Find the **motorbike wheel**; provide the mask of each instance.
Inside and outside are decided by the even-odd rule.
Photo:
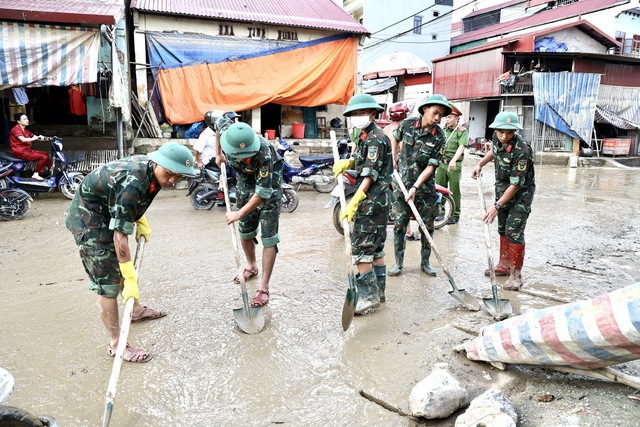
[[[193,192],[190,198],[192,206],[197,210],[210,210],[214,205],[216,201],[216,198],[202,199],[198,200],[202,195],[216,189],[213,185],[206,183],[199,185]]]
[[[332,170],[329,168],[319,169],[314,175],[321,175],[325,183],[321,184],[314,182],[313,186],[315,190],[321,193],[330,193],[335,188],[337,184],[337,180],[333,176]]]
[[[0,217],[6,220],[21,220],[27,213],[31,206],[31,201],[27,198],[23,192],[13,189],[9,189],[2,192],[2,199],[0,209]]]
[[[337,203],[334,207],[332,215],[333,222],[334,226],[338,232],[342,235],[344,235],[344,231],[341,219],[340,221],[341,204]],[[350,195],[346,197],[346,203],[348,204],[353,196],[354,195]],[[353,222],[349,223],[351,233],[353,231]]]
[[[84,179],[86,175],[82,174],[72,176],[72,182],[67,181],[66,177],[63,175],[60,180],[58,187],[65,197],[69,199],[73,199],[77,190]]]
[[[442,194],[440,202],[436,207],[436,216],[442,216],[442,220],[434,220],[434,228],[437,229],[441,228],[448,223],[453,216],[455,209],[455,202],[452,195],[448,194]],[[440,215],[437,215],[439,211]]]
[[[294,211],[298,207],[299,199],[295,190],[291,189],[285,189],[283,190],[281,211],[283,212],[290,213]]]

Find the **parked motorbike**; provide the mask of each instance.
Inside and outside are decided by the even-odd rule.
[[[213,166],[209,168],[202,168],[198,177],[192,179],[187,195],[191,197],[191,202],[193,207],[198,210],[209,210],[215,205],[221,206],[225,205],[223,190],[219,186],[221,172],[219,168]],[[282,185],[283,193],[281,211],[288,213],[292,212],[297,208],[299,201],[297,194],[291,185],[284,183]],[[227,174],[227,187],[229,190],[229,196],[231,204],[235,204],[237,200],[236,193],[236,189],[237,179],[230,174]]]
[[[12,392],[15,382],[14,377],[6,370],[0,367],[0,425],[4,426],[27,427],[58,427],[57,421],[52,417],[44,415],[40,416],[36,416],[24,410],[11,406],[4,405],[3,403]]]
[[[192,179],[187,194],[190,198],[192,206],[197,210],[210,210],[214,205],[225,206],[224,193],[221,187],[219,189],[221,170],[216,166],[208,166],[210,167],[200,169],[200,174],[197,178]],[[229,190],[229,197],[232,205],[236,203],[236,178],[231,174],[227,174],[227,187]]]
[[[436,212],[441,213],[434,222],[434,228],[438,229],[446,225],[453,216],[455,209],[455,203],[452,192],[446,188],[436,184],[437,200]],[[340,234],[344,233],[342,222],[339,217],[341,212],[339,188],[337,188],[330,193],[333,197],[324,208],[329,208],[333,207],[332,216],[334,226]],[[347,203],[350,201],[357,189],[355,186],[356,171],[352,170],[348,170],[343,176],[344,190]],[[394,224],[394,219],[393,210],[390,210],[389,217],[389,225]]]
[[[0,189],[0,218],[7,220],[17,220],[21,219],[26,215],[30,208],[32,199],[30,195],[24,191],[16,188],[9,187]],[[12,184],[12,181],[2,179],[11,173],[12,173],[11,163],[3,163],[0,159],[0,182],[4,185]]]
[[[284,139],[280,138],[277,145],[277,152],[284,160],[283,176],[285,184],[301,184],[311,185],[317,191],[321,193],[330,193],[335,187],[337,182],[333,176],[332,169],[334,160],[332,155],[317,155],[299,156],[298,160],[302,163],[302,168],[296,168],[292,166],[285,160],[285,152],[291,152],[295,153],[295,151]],[[347,139],[342,139],[338,141],[338,147],[341,158],[348,158],[350,154]],[[298,145],[297,141],[294,145]]]
[[[27,162],[8,153],[0,151],[0,158],[6,163],[11,163],[12,173],[1,179],[12,181],[15,188],[21,189],[29,193],[41,193],[51,192],[58,188],[66,198],[73,199],[75,193],[85,176],[82,172],[68,170],[68,163],[62,150],[63,146],[61,138],[55,136],[53,137],[46,137],[44,141],[49,141],[51,145],[52,160],[51,175],[49,178],[42,180],[22,177],[21,174],[25,169]],[[8,187],[5,183],[0,186]]]

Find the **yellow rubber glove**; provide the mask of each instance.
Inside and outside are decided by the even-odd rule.
[[[332,169],[334,176],[335,177],[337,177],[340,173],[344,174],[346,170],[355,168],[355,160],[353,159],[339,159],[334,165]]]
[[[353,197],[345,209],[340,215],[340,221],[347,217],[348,221],[351,222],[358,208],[359,203],[367,197],[365,193],[362,190],[358,189]]]
[[[122,276],[124,279],[124,288],[122,292],[123,300],[123,305],[132,296],[136,301],[139,300],[139,290],[138,286],[136,273],[133,261],[129,261],[124,263],[120,263],[119,265]]]
[[[148,243],[150,239],[151,230],[145,216],[143,215],[139,220],[135,222],[136,226],[136,240],[140,240],[139,239],[142,235]]]

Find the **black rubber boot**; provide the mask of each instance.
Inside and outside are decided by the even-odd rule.
[[[388,275],[393,277],[402,274],[403,268],[404,253],[406,245],[406,241],[403,232],[403,234],[394,234],[394,253],[396,262],[394,266],[388,271]]]
[[[421,244],[421,268],[423,272],[430,276],[435,277],[437,274],[436,270],[430,266],[429,261],[430,255],[431,253],[431,249],[427,240],[426,236],[421,236],[422,239]],[[430,232],[431,237],[434,232]]]
[[[377,280],[379,298],[381,303],[385,303],[386,301],[385,291],[386,287],[386,265],[374,265],[373,267]]]
[[[361,314],[368,310],[379,307],[380,303],[380,299],[378,291],[377,278],[373,269],[363,274],[356,276],[356,282],[359,294],[355,312],[357,314]]]

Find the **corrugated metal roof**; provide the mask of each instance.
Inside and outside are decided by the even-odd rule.
[[[0,19],[9,21],[30,22],[42,22],[76,24],[93,25],[107,24],[112,25],[116,24],[122,16],[124,7],[120,3],[113,1],[108,2],[104,1],[79,0],[75,1],[45,0],[1,0],[0,5]]]
[[[630,2],[629,0],[583,0],[578,2],[548,10],[543,11],[526,17],[490,26],[466,33],[451,39],[451,46],[457,46],[474,41],[495,37],[528,28],[563,20],[606,9],[619,5],[626,4]]]
[[[149,13],[192,16],[213,19],[248,22],[255,22],[267,24],[330,30],[361,34],[369,34],[368,30],[331,0],[280,0],[276,1],[254,0],[235,1],[231,0],[133,0],[130,8]]]
[[[522,3],[524,3],[528,0],[514,0],[492,6],[476,10],[465,16],[464,19],[478,15],[490,12],[496,10],[516,5]]]

